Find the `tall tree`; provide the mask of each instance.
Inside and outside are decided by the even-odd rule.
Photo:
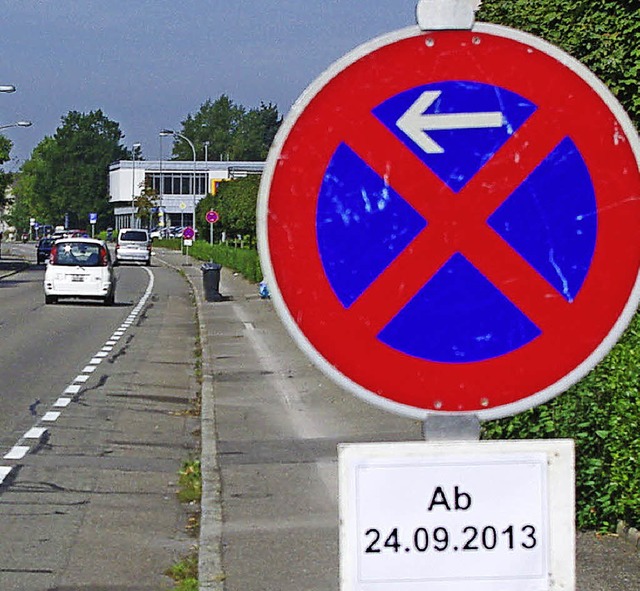
[[[189,114],[182,124],[181,134],[190,139],[194,145],[197,159],[205,160],[205,142],[208,142],[207,159],[212,160],[261,160],[265,158],[281,122],[281,118],[276,107],[270,103],[266,104],[262,103],[259,108],[248,110],[241,105],[235,103],[224,93],[216,101],[206,100],[195,115]],[[180,138],[176,138],[173,145],[173,158],[177,160],[191,160],[194,155],[189,145]]]
[[[282,120],[276,107],[270,103],[266,106],[263,102],[259,108],[248,110],[241,119],[236,129],[232,142],[231,151],[234,160],[241,160],[254,161],[266,159],[269,149]]]
[[[71,224],[85,226],[90,212],[98,212],[98,227],[105,227],[111,223],[112,210],[108,200],[108,165],[117,160],[129,158],[131,153],[121,144],[123,136],[117,123],[107,118],[100,109],[86,114],[72,111],[62,118],[62,123],[52,137],[45,137],[35,149],[30,159],[23,165],[21,176],[15,187],[16,200],[22,203],[16,208],[17,212],[28,210],[28,215],[53,224],[60,224],[68,213]]]
[[[0,134],[0,166],[10,159],[10,153],[12,146],[12,141]],[[5,196],[5,190],[10,183],[12,178],[11,174],[0,170],[0,207],[4,206]]]

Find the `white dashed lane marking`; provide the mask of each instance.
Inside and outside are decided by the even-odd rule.
[[[84,367],[81,374],[75,377],[72,384],[68,385],[61,396],[56,400],[52,407],[62,409],[66,408],[74,400],[67,395],[75,395],[80,393],[83,384],[87,382],[90,376],[101,362],[107,357],[130,326],[135,322],[138,315],[145,305],[152,292],[154,283],[154,275],[150,270],[145,268],[149,278],[147,289],[132,312],[97,353],[93,356],[88,365]],[[21,460],[44,438],[48,431],[47,427],[41,427],[36,424],[25,433],[19,440],[2,458],[8,462]],[[61,411],[52,410],[46,412],[38,422],[55,423],[61,415]],[[16,467],[15,465],[0,465],[0,486],[6,480]]]
[[[5,455],[3,459],[10,460],[18,460],[23,458],[30,450],[30,446],[20,446],[16,445]]]

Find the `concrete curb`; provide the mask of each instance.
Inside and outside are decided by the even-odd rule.
[[[636,528],[630,527],[623,521],[619,521],[617,525],[616,533],[623,539],[634,547],[636,551],[640,551],[640,531]]]
[[[202,290],[194,283],[195,273],[188,273],[199,268],[195,265],[187,268],[178,267],[158,257],[166,265],[178,271],[182,271],[190,286],[195,299],[198,318],[198,327],[202,353],[201,430],[201,462],[202,484],[198,570],[200,591],[224,591],[224,574],[222,568],[222,529],[221,480],[217,457],[217,440],[214,398],[214,385],[212,361],[213,356],[210,346],[205,317],[206,313]]]

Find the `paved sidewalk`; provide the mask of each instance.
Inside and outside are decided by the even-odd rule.
[[[205,302],[200,260],[186,267],[184,256],[159,250],[158,257],[183,270],[195,290],[203,350],[202,443],[203,496],[200,547],[200,591],[338,591],[337,448],[337,442],[420,440],[420,424],[373,408],[340,391],[309,363],[286,335],[270,301],[259,300],[258,288],[223,268],[220,291],[226,301]],[[592,533],[579,533],[577,540],[577,591],[640,591],[640,556],[630,543],[617,536],[597,536]],[[306,414],[312,401],[317,415]],[[274,348],[280,360],[273,361]]]

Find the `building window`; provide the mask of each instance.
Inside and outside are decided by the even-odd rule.
[[[145,181],[146,185],[152,187],[158,194],[169,195],[193,195],[193,173],[168,173],[147,173]],[[203,196],[207,194],[207,174],[196,173],[195,177],[196,183],[196,194]]]

